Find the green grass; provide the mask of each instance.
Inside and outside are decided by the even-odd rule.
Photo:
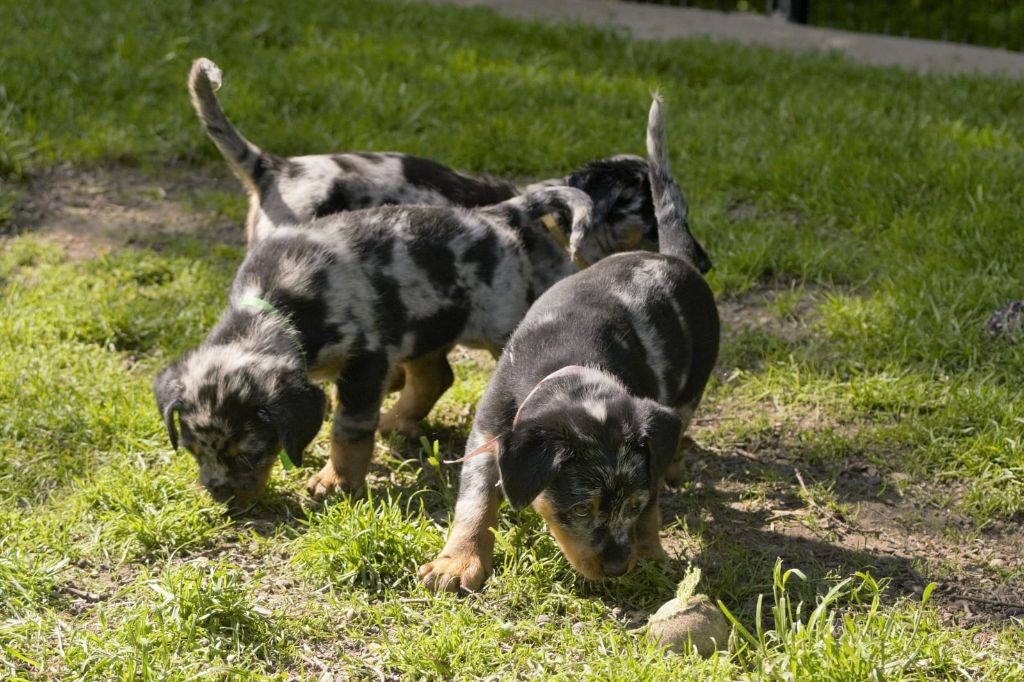
[[[667,498],[666,536],[682,560],[667,567],[644,563],[624,580],[595,585],[574,574],[534,513],[502,511],[494,575],[483,593],[469,598],[429,595],[414,580],[414,569],[440,548],[454,497],[455,471],[440,462],[459,453],[491,365],[475,355],[457,360],[458,381],[426,424],[431,442],[379,441],[372,499],[308,508],[302,493],[305,471],[275,473],[264,501],[250,516],[232,519],[195,487],[195,466],[184,453],[171,453],[148,387],[159,367],[198,342],[215,320],[243,250],[204,238],[160,235],[76,259],[46,235],[25,234],[0,241],[0,676],[14,678],[163,679],[320,677],[326,668],[341,678],[781,679],[1021,679],[1022,628],[1000,612],[968,629],[949,623],[950,604],[906,590],[897,579],[910,567],[925,581],[951,582],[975,560],[908,548],[916,563],[845,546],[841,531],[870,501],[904,494],[903,509],[945,509],[964,521],[936,537],[998,543],[988,532],[1017,528],[1024,515],[1024,350],[981,332],[989,312],[1022,294],[1024,87],[1020,82],[916,75],[702,41],[642,44],[606,32],[510,22],[483,11],[381,3],[298,4],[284,16],[270,2],[249,3],[244,12],[221,4],[18,3],[0,0],[9,29],[0,52],[0,225],[23,231],[11,208],[37,175],[55,166],[132,168],[142,181],[228,175],[223,163],[194,119],[183,86],[190,59],[212,57],[225,69],[224,106],[249,137],[279,154],[354,149],[399,149],[438,158],[460,168],[524,178],[551,177],[596,156],[641,151],[649,89],[666,93],[674,167],[691,201],[693,227],[717,262],[710,282],[730,315],[720,366],[698,418],[697,438],[707,449],[693,482]],[[727,654],[706,661],[663,654],[626,626],[620,611],[651,611],[671,596],[689,560],[703,567],[701,590],[721,600],[741,625]],[[244,197],[211,184],[175,201],[210,223],[244,215]],[[798,515],[803,535],[786,541],[765,519],[778,510]],[[1012,558],[993,575],[1020,594],[1024,570]],[[877,477],[854,490],[852,466],[876,469]],[[327,455],[323,434],[308,456],[315,468]]]

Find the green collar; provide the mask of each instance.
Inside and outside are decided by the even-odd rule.
[[[301,351],[300,335],[298,330],[290,318],[281,312],[269,302],[264,299],[253,296],[245,296],[238,300],[237,305],[239,306],[261,311],[267,313],[281,324],[283,329],[295,343],[297,348]]]

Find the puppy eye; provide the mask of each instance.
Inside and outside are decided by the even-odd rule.
[[[650,450],[650,442],[649,438],[645,436],[641,438],[638,445],[639,449],[644,450]]]
[[[570,512],[575,518],[584,519],[590,517],[592,508],[590,504],[582,503],[571,508]]]

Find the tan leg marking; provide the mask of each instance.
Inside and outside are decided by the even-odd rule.
[[[440,397],[453,384],[453,373],[445,357],[450,347],[403,363],[405,378],[405,384],[399,399],[388,413],[381,415],[378,429],[383,434],[399,433],[414,438],[422,434],[418,423],[427,416]]]
[[[373,452],[374,439],[371,433],[369,437],[352,441],[336,441],[332,439],[330,458],[321,471],[311,477],[306,488],[313,497],[322,498],[334,492],[359,493],[364,489],[366,477]]]
[[[453,523],[447,542],[438,557],[419,568],[419,577],[427,588],[433,591],[472,592],[479,590],[491,571],[494,546],[493,528],[497,526],[498,496],[496,491],[489,492],[487,500],[466,517],[461,519],[457,517]]]

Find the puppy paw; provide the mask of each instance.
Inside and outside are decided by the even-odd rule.
[[[323,499],[337,493],[343,493],[355,496],[360,495],[364,489],[365,481],[348,481],[337,473],[329,462],[320,472],[311,476],[307,484],[307,491],[314,499]]]
[[[383,435],[388,436],[394,434],[400,434],[411,440],[416,441],[424,434],[418,422],[392,412],[389,412],[381,415],[378,425],[378,431]]]
[[[489,568],[481,558],[474,554],[464,554],[449,556],[443,554],[435,560],[420,567],[419,576],[424,585],[429,589],[436,592],[446,591],[451,592],[474,592],[480,589],[489,574]]]

